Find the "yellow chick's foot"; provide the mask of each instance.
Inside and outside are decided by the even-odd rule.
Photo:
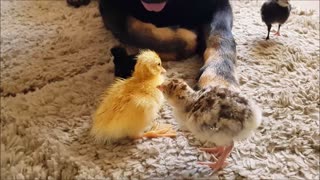
[[[151,130],[143,134],[142,137],[152,138],[163,137],[176,137],[176,132],[173,130],[171,125],[167,124],[159,125],[160,124],[155,124],[151,129]]]
[[[217,171],[224,168],[227,164],[225,161],[230,154],[234,146],[233,142],[231,145],[225,147],[207,148],[201,148],[201,150],[203,150],[209,153],[213,153],[218,159],[218,161],[214,163],[208,162],[198,162],[198,164],[203,165],[208,165],[213,171]]]
[[[171,125],[167,124],[160,125],[157,123],[155,123],[150,130],[146,132],[141,135],[133,136],[129,137],[132,139],[140,139],[144,137],[149,138],[166,137],[176,137],[176,131],[173,130]]]

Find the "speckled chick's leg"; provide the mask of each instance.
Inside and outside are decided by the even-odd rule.
[[[211,153],[218,154],[218,161],[213,163],[209,162],[200,162],[197,164],[204,165],[208,165],[213,171],[217,171],[224,168],[227,164],[225,161],[230,154],[234,146],[234,143],[233,143],[229,146],[224,147],[208,148],[201,148],[205,151]]]
[[[225,149],[225,147],[223,146],[219,147],[209,148],[199,148],[199,150],[209,153],[213,154],[217,159],[224,151]]]

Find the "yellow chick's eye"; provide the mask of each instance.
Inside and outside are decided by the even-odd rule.
[[[161,63],[159,63],[156,65],[161,66]]]

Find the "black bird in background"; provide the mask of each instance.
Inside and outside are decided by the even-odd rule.
[[[131,77],[134,70],[134,67],[136,63],[135,55],[128,55],[125,48],[118,46],[111,48],[111,51],[112,56],[113,54],[114,59],[113,61],[114,65],[114,69],[115,77],[121,78],[125,79]]]
[[[285,23],[289,17],[291,9],[291,6],[289,2],[291,0],[266,0],[268,1],[264,2],[261,8],[261,12],[262,20],[267,26],[268,30],[268,33],[266,39],[267,40],[269,39],[270,29],[271,31],[272,24],[279,24],[277,33],[275,35],[281,36],[280,35],[280,29],[281,25]]]

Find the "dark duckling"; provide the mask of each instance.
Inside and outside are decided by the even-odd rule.
[[[271,31],[272,24],[279,24],[278,26],[278,30],[275,35],[281,36],[280,35],[280,29],[281,25],[285,23],[289,17],[290,16],[291,6],[289,2],[289,0],[268,0],[262,5],[261,10],[262,21],[267,24],[268,32],[266,39],[267,40],[269,39],[270,29]]]

